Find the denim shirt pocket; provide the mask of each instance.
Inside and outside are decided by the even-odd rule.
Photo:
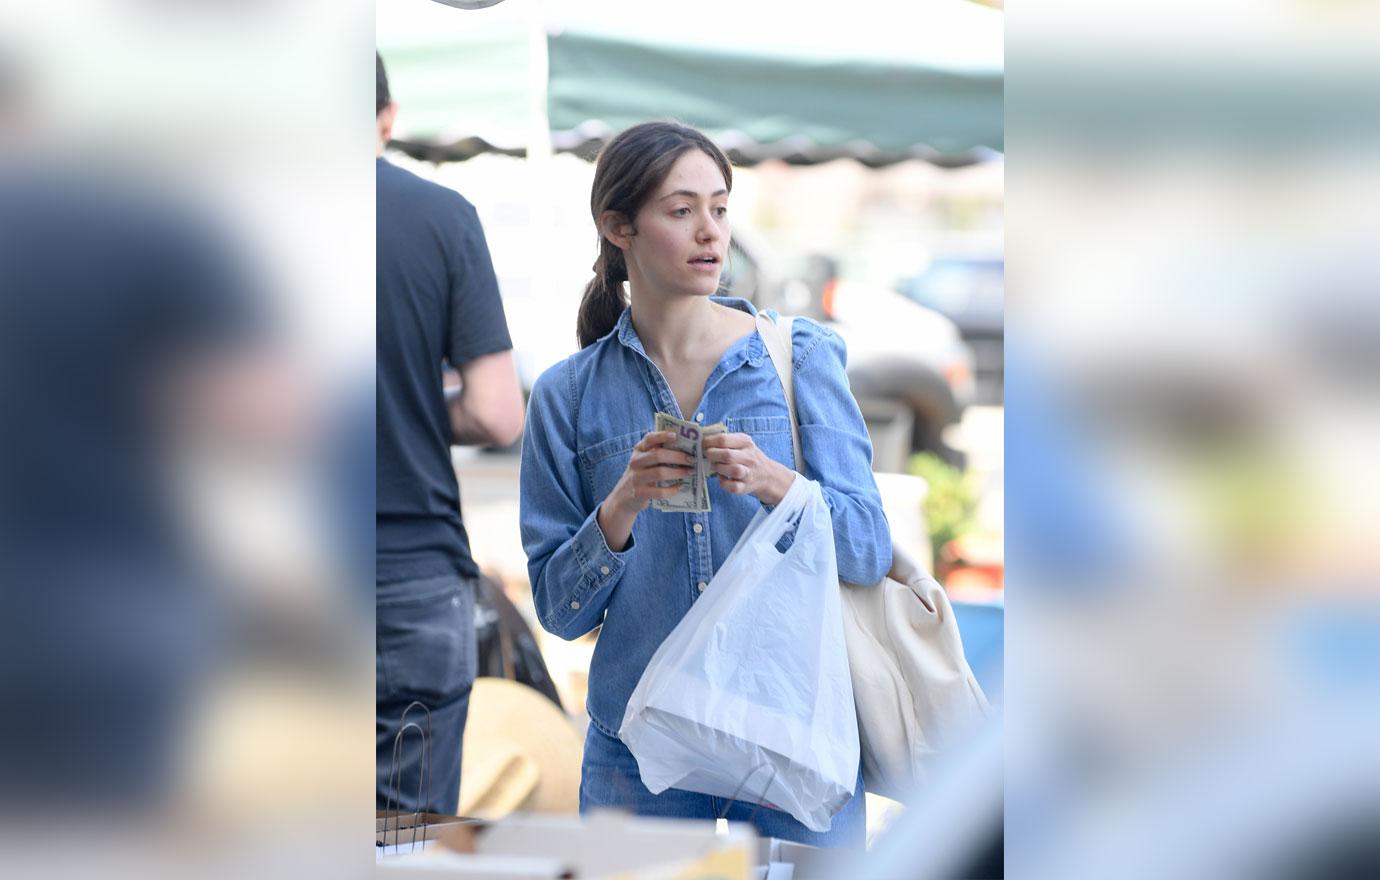
[[[595,442],[580,449],[578,455],[583,475],[590,490],[593,503],[597,505],[606,498],[626,469],[634,446],[646,435],[645,430],[620,435]]]
[[[751,416],[725,419],[724,425],[730,433],[744,433],[750,435],[757,447],[773,459],[798,471],[802,468],[798,463],[793,463],[793,453],[790,421],[788,417],[780,416]]]

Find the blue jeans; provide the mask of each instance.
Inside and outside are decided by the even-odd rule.
[[[579,797],[581,814],[593,808],[607,807],[629,810],[638,815],[712,820],[722,816],[728,820],[751,822],[762,836],[779,838],[815,846],[863,848],[865,844],[865,806],[860,765],[855,795],[834,818],[828,832],[813,832],[788,814],[749,803],[675,789],[654,796],[642,783],[635,758],[622,742],[591,724],[586,735]]]
[[[474,581],[454,574],[440,577],[376,585],[376,749],[377,809],[386,809],[390,801],[403,811],[418,810],[454,815],[458,805],[462,739],[477,662],[474,629]],[[414,699],[430,709],[429,771],[423,780],[422,741],[418,731],[409,729],[400,740],[397,761],[400,777],[390,785],[390,772],[394,765],[395,738],[401,727],[401,716]],[[407,715],[407,723],[428,729],[428,713],[414,707]]]

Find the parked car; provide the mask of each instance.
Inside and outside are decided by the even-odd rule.
[[[973,351],[975,369],[976,399],[983,403],[1000,403],[1002,399],[1004,360],[1004,261],[998,257],[948,256],[934,259],[924,271],[901,282],[899,289],[902,294],[923,306],[934,309],[955,322],[964,341]]]
[[[914,451],[932,451],[956,466],[963,466],[963,455],[944,441],[945,428],[958,422],[973,396],[972,357],[952,320],[885,287],[841,280],[831,259],[817,255],[807,259],[803,269],[792,273],[782,258],[753,231],[736,223],[722,283],[725,292],[751,300],[755,306],[816,318],[842,336],[848,348],[848,378],[872,433],[877,470],[904,470],[905,458]]]

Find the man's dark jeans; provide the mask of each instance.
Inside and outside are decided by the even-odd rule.
[[[421,810],[454,815],[458,805],[462,738],[476,666],[474,626],[474,581],[455,575],[376,585],[376,764],[378,809]],[[390,772],[394,767],[395,741],[404,711],[415,700],[428,707],[430,715],[416,707],[407,713],[406,724],[416,723],[424,732],[430,725],[427,778],[423,778],[422,738],[417,730],[408,729],[399,742],[396,765],[401,774],[390,782]]]

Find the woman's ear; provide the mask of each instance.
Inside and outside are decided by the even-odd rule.
[[[631,239],[635,233],[633,226],[624,213],[610,210],[601,213],[598,226],[601,235],[622,250],[626,250],[630,247]]]

